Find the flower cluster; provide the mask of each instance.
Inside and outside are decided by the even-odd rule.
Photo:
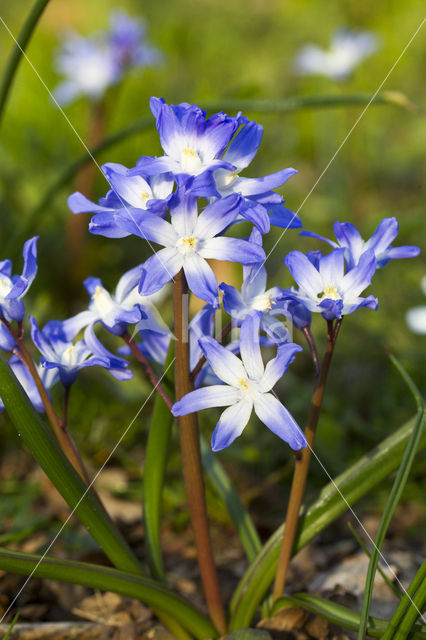
[[[81,95],[96,101],[102,98],[108,88],[118,83],[126,71],[133,67],[145,67],[157,64],[161,58],[160,53],[145,41],[145,26],[143,22],[131,18],[121,11],[115,11],[111,13],[109,30],[98,33],[90,37],[85,38],[73,32],[68,33],[64,37],[61,49],[56,58],[56,70],[66,78],[56,88],[54,92],[55,98],[60,105],[65,106]]]
[[[111,294],[97,277],[90,276],[83,282],[90,299],[87,309],[63,321],[49,321],[41,331],[34,318],[30,318],[32,340],[41,354],[41,370],[47,388],[59,380],[68,389],[82,369],[96,365],[104,368],[121,381],[133,376],[122,356],[136,355],[141,363],[148,363],[147,373],[155,376],[155,367],[164,365],[173,335],[154,306],[168,293],[169,284],[178,273],[185,278],[191,292],[206,303],[189,323],[188,350],[194,389],[171,406],[176,417],[211,407],[225,407],[211,438],[215,452],[230,445],[242,432],[253,412],[274,433],[296,450],[306,447],[305,435],[273,391],[302,347],[292,341],[293,326],[308,335],[313,313],[320,313],[331,325],[361,307],[378,308],[375,295],[361,296],[375,273],[392,259],[414,257],[420,252],[416,246],[392,247],[399,230],[395,218],[385,218],[366,242],[351,223],[334,223],[335,241],[304,230],[301,234],[326,242],[332,250],[324,255],[318,250],[308,252],[292,251],[283,259],[298,287],[268,286],[263,239],[271,224],[293,228],[301,227],[301,220],[284,206],[283,197],[274,191],[296,172],[291,167],[257,179],[238,175],[250,164],[260,145],[263,127],[239,114],[233,117],[221,112],[208,117],[196,104],[167,105],[163,99],[151,98],[151,104],[164,154],[156,157],[142,156],[132,168],[108,162],[102,168],[110,189],[96,204],[77,191],[67,201],[73,214],[93,213],[89,226],[91,233],[117,239],[133,235],[148,241],[154,254],[122,276]],[[0,325],[0,348],[17,353],[17,343],[8,329],[10,321],[22,322],[24,308],[21,299],[36,274],[35,237],[24,246],[25,265],[21,276],[12,277],[10,261],[0,263],[0,308],[4,324]],[[218,283],[208,260],[213,259],[242,264],[243,280],[240,290],[224,282]],[[40,398],[14,354],[10,363],[35,406],[40,408]],[[124,340],[116,356],[104,347],[95,335],[95,325]],[[223,314],[229,314],[232,337],[226,345],[215,339],[215,319]],[[274,356],[264,365],[262,346],[274,349]],[[233,234],[241,223],[250,232],[245,239]],[[150,243],[160,246],[157,252]]]

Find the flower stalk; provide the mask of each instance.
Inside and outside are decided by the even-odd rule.
[[[178,418],[181,446],[183,471],[191,520],[193,529],[201,577],[208,608],[211,618],[217,629],[221,634],[225,634],[227,628],[213,556],[209,531],[201,459],[197,418],[197,414],[193,413]],[[189,353],[187,336],[188,292],[188,286],[182,268],[174,279],[173,293],[176,343],[175,348],[175,381],[176,399],[179,400],[193,389],[189,363]]]
[[[335,346],[342,320],[335,321],[327,320],[328,332],[326,349],[313,392],[305,432],[307,447],[301,450],[301,455],[295,458],[295,467],[285,522],[285,527],[273,590],[273,604],[283,595],[285,587],[288,568],[291,558],[301,505],[303,498],[315,436],[322,405],[326,382]]]

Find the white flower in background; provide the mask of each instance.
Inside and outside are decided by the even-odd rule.
[[[368,31],[361,31],[346,29],[339,29],[332,36],[330,47],[327,51],[314,44],[308,44],[301,48],[295,59],[295,72],[299,75],[310,75],[314,74],[325,75],[334,80],[338,81],[346,79],[364,58],[368,57],[377,51],[379,47],[379,39],[375,33]]]
[[[422,334],[426,334],[426,305],[421,305],[423,306],[418,306],[411,309],[406,313],[406,320],[407,324],[411,331],[415,333]],[[421,288],[426,296],[426,276],[424,276],[421,281]]]

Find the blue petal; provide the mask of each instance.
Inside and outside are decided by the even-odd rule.
[[[240,262],[244,264],[263,262],[266,258],[263,248],[262,248],[247,241],[236,238],[224,237],[216,237],[205,241],[198,254],[204,258],[235,262]]]
[[[139,293],[144,296],[150,295],[161,289],[165,284],[174,278],[183,265],[183,258],[175,249],[169,248],[165,248],[156,253],[146,260],[143,266],[139,289]]]
[[[284,261],[290,272],[297,284],[309,293],[310,297],[315,298],[322,288],[322,280],[320,274],[305,255],[298,251],[292,251],[285,257]]]
[[[288,443],[293,450],[298,450],[307,446],[306,438],[294,419],[287,410],[276,397],[269,393],[257,395],[254,402],[254,408],[255,412],[261,421],[274,433],[283,440]]]
[[[20,298],[28,289],[32,283],[37,273],[37,244],[38,236],[36,236],[31,239],[26,241],[23,248],[24,266],[22,274],[16,281],[10,292],[5,298],[10,299]]]
[[[260,178],[238,178],[238,189],[241,194],[245,196],[250,196],[259,194],[263,194],[282,185],[293,175],[298,171],[292,168],[288,168]]]
[[[197,364],[202,354],[199,344],[199,339],[205,336],[212,336],[214,331],[214,317],[217,310],[211,305],[207,304],[194,316],[190,323],[189,330],[189,342],[190,364],[191,371]]]
[[[217,451],[221,450],[229,446],[242,432],[249,420],[253,406],[251,402],[241,400],[232,406],[228,407],[222,414],[218,422],[212,435],[212,450]]]
[[[274,205],[268,209],[271,211],[270,218],[270,224],[277,227],[287,229],[293,229],[302,227],[303,223],[298,215],[287,208],[281,205]]]
[[[262,393],[269,392],[284,375],[290,364],[294,361],[296,353],[303,350],[300,346],[293,343],[289,343],[278,346],[277,353],[275,358],[269,361],[266,366],[264,373],[260,382],[260,389]]]
[[[206,336],[199,341],[200,346],[207,360],[210,364],[217,377],[228,385],[238,387],[238,382],[240,378],[245,377],[246,373],[241,360],[211,337]]]
[[[341,284],[342,293],[349,293],[351,297],[357,296],[366,288],[370,285],[372,277],[376,270],[376,264],[375,255],[373,250],[368,250],[361,255],[358,265],[349,271],[344,277]]]
[[[218,287],[216,277],[213,271],[207,262],[199,255],[196,254],[186,257],[183,263],[183,267],[190,291],[200,298],[216,307],[218,306],[218,295],[217,291]]]
[[[264,367],[260,349],[259,340],[260,320],[263,313],[259,311],[251,311],[242,322],[240,334],[240,352],[244,366],[250,379],[259,381],[264,373]]]
[[[181,416],[208,408],[227,406],[234,404],[239,401],[241,397],[241,393],[238,389],[225,385],[215,385],[198,389],[187,394],[177,402],[173,406],[171,411],[174,416]]]
[[[103,212],[110,211],[110,208],[98,205],[92,202],[82,194],[79,192],[75,192],[69,196],[67,202],[68,206],[72,213],[76,214],[85,213],[98,213]]]
[[[221,198],[208,205],[198,217],[194,230],[194,235],[201,238],[212,238],[228,227],[235,219],[238,214],[241,199],[238,194],[232,194],[225,198]]]
[[[93,216],[89,224],[89,232],[95,235],[101,235],[110,238],[123,238],[132,234],[128,231],[122,228],[119,215],[115,213],[100,213]]]
[[[255,156],[260,145],[263,133],[263,127],[254,121],[250,121],[241,129],[232,141],[229,147],[222,158],[234,165],[240,170],[246,168],[251,162]]]
[[[236,319],[241,323],[247,312],[247,307],[243,304],[240,292],[234,287],[225,283],[221,283],[219,288],[223,293],[223,306],[225,310],[231,317]]]

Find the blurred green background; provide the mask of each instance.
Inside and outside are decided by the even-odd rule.
[[[59,82],[52,63],[63,32],[71,27],[84,35],[107,26],[109,10],[119,8],[147,20],[149,41],[165,53],[160,67],[129,73],[121,87],[109,93],[107,133],[114,133],[149,112],[149,96],[163,96],[169,104],[187,101],[202,104],[223,98],[276,100],[296,95],[374,93],[424,18],[424,3],[419,0],[368,3],[328,1],[192,0],[145,2],[126,0],[51,0],[27,49],[28,57],[50,90]],[[333,476],[414,414],[413,401],[388,359],[389,351],[398,357],[424,393],[426,386],[425,365],[426,337],[411,334],[403,316],[411,306],[426,303],[420,289],[420,278],[426,273],[424,221],[424,161],[426,119],[393,106],[371,106],[299,212],[306,228],[330,237],[334,220],[353,222],[367,238],[383,217],[396,215],[401,226],[397,244],[418,244],[423,253],[412,261],[395,261],[376,274],[371,292],[379,297],[379,311],[361,310],[344,320],[320,424],[316,453]],[[55,179],[84,150],[74,131],[53,103],[33,70],[24,59],[18,71],[0,133],[0,217],[1,259],[12,258],[19,273],[24,240],[39,233],[39,273],[25,304],[41,325],[50,318],[63,318],[84,308],[88,301],[82,286],[76,288],[71,266],[64,258],[69,211],[65,199],[75,189],[72,183],[60,191],[30,223],[31,214]],[[300,171],[283,189],[288,207],[297,210],[363,109],[359,107],[307,110],[287,115],[246,113],[264,125],[264,139],[256,158],[245,175],[260,176],[291,165]],[[95,467],[101,464],[151,389],[138,373],[131,383],[118,383],[95,370],[83,373],[73,392],[70,423],[75,439]],[[342,26],[372,30],[379,35],[382,49],[363,62],[348,81],[339,84],[325,77],[298,78],[291,70],[298,47],[310,41],[327,48],[333,30]],[[288,451],[269,431],[253,420],[241,439],[220,456],[234,468],[248,471],[234,475],[251,488],[291,458]],[[106,287],[113,287],[121,274],[150,255],[148,246],[138,239],[110,240],[86,234],[83,263],[78,266],[80,281],[89,275],[101,276]],[[384,89],[402,91],[415,103],[426,108],[424,77],[426,46],[424,27],[386,82]],[[289,409],[303,425],[313,382],[312,366],[306,353],[299,357],[278,391]],[[118,162],[133,167],[139,156],[161,154],[157,133],[153,127],[120,143],[100,156],[99,162]],[[288,230],[267,262],[271,285],[289,286],[292,282],[281,260],[290,249],[316,249],[317,243]],[[115,455],[136,475],[140,471],[151,403],[146,408]],[[11,3],[0,0],[0,15],[16,35],[33,3],[26,0]],[[83,140],[87,135],[90,109],[82,98],[65,109],[71,123]],[[3,455],[20,444],[6,418],[1,417]],[[0,59],[3,67],[13,42],[0,24]],[[407,490],[407,499],[420,495],[420,464]],[[218,412],[202,412],[202,427],[209,436]],[[313,327],[322,347],[326,324],[318,316]],[[323,470],[313,464],[314,488],[326,482]],[[95,186],[96,198],[105,194],[106,183],[99,171]],[[265,239],[265,250],[271,249],[281,232],[274,229]],[[287,492],[288,478],[280,481],[279,491]],[[171,310],[163,307],[164,317],[171,319]]]

